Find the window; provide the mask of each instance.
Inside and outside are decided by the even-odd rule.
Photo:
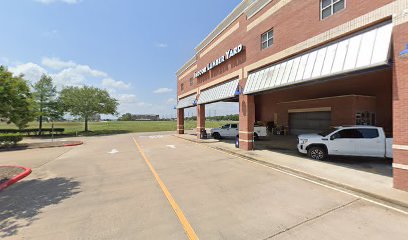
[[[320,7],[321,13],[321,19],[324,19],[336,13],[345,8],[345,1],[347,0],[321,0],[321,9]]]
[[[237,128],[238,128],[238,125],[236,124],[231,124],[231,128],[234,128],[232,129]]]
[[[190,78],[190,86],[193,86],[194,82],[193,78]]]
[[[335,139],[350,139],[350,138],[354,139],[359,138],[363,138],[363,136],[358,130],[354,129],[344,129],[346,130],[342,130],[334,134],[333,137]]]
[[[372,139],[377,138],[379,137],[379,133],[377,129],[358,129],[358,130],[363,137],[363,138],[368,139]]]
[[[271,47],[273,45],[274,39],[273,33],[273,29],[270,30],[266,32],[261,35],[261,49],[265,49]]]
[[[180,87],[181,87],[181,91],[184,91],[184,84],[182,83]]]

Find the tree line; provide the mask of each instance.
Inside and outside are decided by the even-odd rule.
[[[74,87],[66,87],[58,91],[51,77],[45,74],[41,76],[40,80],[32,85],[25,79],[23,75],[15,76],[4,66],[0,66],[0,119],[4,120],[9,124],[13,123],[20,129],[26,128],[30,122],[37,119],[39,123],[39,133],[41,134],[44,120],[51,121],[61,120],[66,113],[84,120],[84,130],[89,132],[88,121],[94,116],[100,114],[117,114],[118,101],[110,96],[106,90],[88,86]]]

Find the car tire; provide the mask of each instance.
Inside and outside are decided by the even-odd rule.
[[[259,137],[257,133],[254,133],[254,140],[257,141],[259,140]]]
[[[320,161],[326,159],[327,155],[327,154],[324,148],[316,146],[317,147],[312,147],[308,149],[308,153],[307,151],[309,157],[315,160],[319,160]]]
[[[216,132],[213,134],[213,138],[218,140],[221,139],[221,135],[217,132]]]

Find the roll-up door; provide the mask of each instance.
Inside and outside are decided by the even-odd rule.
[[[291,135],[295,135],[311,133],[318,133],[328,129],[331,125],[331,112],[305,112],[289,113],[289,130]]]

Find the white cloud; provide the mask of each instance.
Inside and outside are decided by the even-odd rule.
[[[127,84],[122,81],[117,81],[110,78],[105,78],[107,79],[103,79],[102,84],[105,87],[111,89],[116,89],[125,90],[130,88],[131,84]]]
[[[44,57],[42,60],[42,65],[55,70],[58,70],[71,67],[75,67],[77,65],[75,62],[71,61],[63,61],[58,58],[52,58]]]
[[[136,103],[137,101],[136,95],[130,94],[121,94],[114,96],[121,104],[126,103]]]
[[[77,86],[82,85],[85,83],[86,77],[78,71],[72,68],[68,68],[63,70],[62,71],[55,74],[51,74],[51,76],[55,81],[57,85],[62,86]]]
[[[83,0],[34,0],[37,2],[44,4],[61,3],[72,4],[76,4],[81,2]]]
[[[29,63],[21,64],[13,67],[9,67],[9,71],[10,71],[16,76],[23,74],[25,79],[30,81],[33,83],[39,80],[43,74],[46,74],[47,72],[44,68],[34,63],[30,62]]]
[[[160,89],[155,89],[157,90],[153,91],[153,93],[158,94],[168,93],[173,91],[172,89],[168,88],[158,88]]]
[[[157,43],[156,46],[158,48],[167,48],[168,46],[168,44],[166,43]]]
[[[64,69],[67,70],[71,69],[71,71],[73,71],[83,75],[86,76],[98,78],[105,78],[109,77],[108,74],[102,71],[97,70],[93,69],[87,65],[76,65],[76,66],[72,68]]]
[[[52,78],[56,81],[57,85],[64,86],[76,86],[85,84],[85,80],[89,77],[94,78],[105,78],[109,77],[107,73],[97,70],[93,69],[86,65],[77,65],[73,67],[66,68],[59,72],[54,74],[50,74]]]
[[[57,58],[52,58],[44,57],[41,62],[41,66],[37,64],[31,62],[22,64],[21,63],[9,68],[11,72],[12,72],[16,75],[24,74],[25,78],[26,79],[32,82],[35,82],[39,80],[42,74],[48,74],[54,79],[56,84],[58,87],[69,86],[80,86],[86,84],[88,79],[103,81],[105,79],[110,79],[110,83],[119,89],[126,88],[128,84],[118,81],[118,82],[114,80],[105,72],[91,68],[90,66],[78,64],[73,61],[64,61]]]

